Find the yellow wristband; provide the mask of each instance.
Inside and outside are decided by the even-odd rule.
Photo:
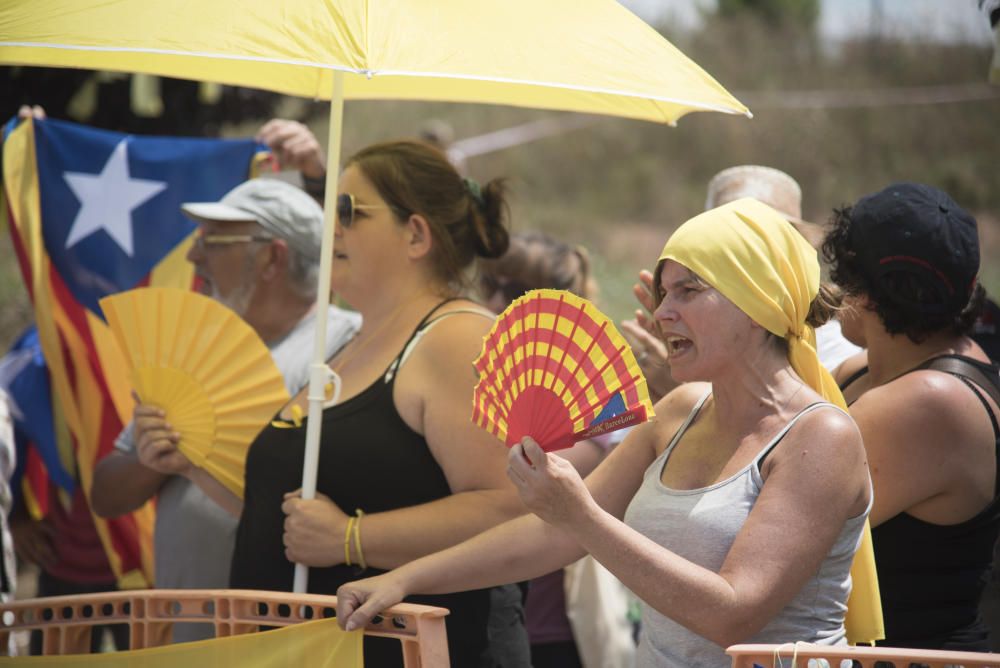
[[[354,533],[356,553],[358,558],[358,562],[362,570],[366,569],[367,565],[363,555],[360,533],[360,528],[361,520],[364,515],[363,511],[359,509],[356,509],[357,517],[354,526]]]
[[[345,565],[349,566],[353,565],[350,558],[350,544],[352,532],[352,527],[355,521],[355,517],[349,516],[345,532],[344,545],[345,561]]]

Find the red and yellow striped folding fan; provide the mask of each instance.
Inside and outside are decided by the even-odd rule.
[[[186,290],[146,287],[120,293],[99,300],[106,319],[128,363],[134,388],[142,401],[164,409],[167,421],[181,434],[178,448],[196,465],[206,470],[242,499],[246,453],[252,440],[289,398],[283,379],[269,352],[254,330],[232,310],[205,296]]]
[[[511,446],[530,435],[546,452],[566,448],[578,441],[640,423],[654,415],[645,380],[629,346],[610,320],[591,303],[569,292],[554,290],[534,290],[513,302],[499,317],[484,341],[483,351],[475,363],[480,378],[474,392],[473,421]]]

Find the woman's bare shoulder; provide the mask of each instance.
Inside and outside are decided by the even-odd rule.
[[[481,306],[470,301],[458,300],[447,304],[431,317],[410,351],[406,366],[420,370],[420,375],[426,380],[438,380],[451,383],[457,377],[469,379],[477,377],[472,366],[483,350],[484,342],[494,322],[492,314]]]
[[[475,302],[464,300],[456,300],[441,307],[426,323],[423,338],[433,345],[447,345],[452,342],[461,342],[466,339],[474,340],[481,344],[485,336],[489,333],[495,322],[496,316],[488,310]]]
[[[852,405],[852,410],[865,424],[889,430],[899,435],[904,442],[913,439],[921,441],[936,433],[963,434],[975,424],[977,416],[983,413],[982,404],[969,388],[957,377],[938,371],[924,369],[910,372],[865,393]],[[955,442],[955,447],[962,445]]]
[[[792,441],[800,440],[806,448],[827,449],[834,457],[843,457],[849,450],[860,456],[864,453],[861,434],[855,421],[850,414],[832,404],[825,402],[798,416],[794,427],[789,430],[787,440]]]
[[[656,443],[666,443],[680,427],[700,400],[711,391],[711,384],[702,382],[690,382],[681,384],[666,395],[654,407],[655,417],[654,424],[649,430]]]
[[[657,415],[667,418],[674,418],[679,416],[682,420],[688,415],[700,399],[711,391],[711,384],[706,382],[689,382],[679,385],[661,399],[654,407]]]

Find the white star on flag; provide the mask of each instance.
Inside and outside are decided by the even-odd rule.
[[[133,256],[133,236],[131,211],[167,187],[167,182],[129,178],[127,152],[127,139],[123,139],[114,149],[100,174],[66,172],[63,176],[81,204],[66,241],[67,249],[98,230],[104,229],[129,257]]]

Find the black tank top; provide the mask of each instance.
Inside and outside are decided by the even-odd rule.
[[[872,529],[872,538],[883,608],[886,636],[879,644],[887,646],[964,651],[988,651],[988,630],[979,616],[979,601],[991,569],[994,544],[1000,531],[1000,500],[996,485],[1000,485],[1000,427],[982,392],[964,376],[953,373],[973,391],[985,407],[993,425],[997,456],[997,467],[994,499],[973,518],[957,524],[942,525],[926,522],[903,512]],[[1000,368],[965,356],[945,355],[929,361],[910,371],[926,368],[936,360],[944,358],[958,359],[974,366],[1000,386]],[[843,384],[843,389],[868,372],[866,366]]]
[[[411,429],[398,414],[392,397],[396,372],[411,341],[432,322],[430,316],[446,302],[441,303],[425,316],[386,372],[360,394],[323,411],[317,490],[331,498],[348,515],[360,508],[366,513],[378,513],[433,501],[452,494],[444,473],[430,451],[424,437]],[[237,532],[230,577],[232,588],[284,591],[292,590],[294,565],[285,558],[282,540],[284,516],[281,510],[284,493],[300,488],[304,457],[305,423],[299,428],[282,428],[269,424],[252,443],[246,461],[244,506]],[[453,666],[476,666],[488,645],[487,628],[490,590],[476,590],[457,594],[409,597],[406,601],[449,608],[451,613],[446,619],[450,657]],[[340,565],[326,568],[310,568],[308,592],[333,595],[341,584],[385,572],[379,569]],[[402,666],[401,644],[396,640],[366,637],[363,643],[366,667]]]

